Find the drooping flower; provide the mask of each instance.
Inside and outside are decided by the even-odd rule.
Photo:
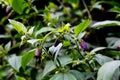
[[[37,48],[36,47],[35,57],[38,58],[41,56],[42,50],[43,49]]]
[[[61,39],[59,38],[55,40],[54,44],[55,48],[61,41]]]
[[[86,42],[82,40],[81,42],[80,40],[80,45],[82,50],[84,51],[88,51],[88,47]]]
[[[120,50],[120,45],[118,45],[117,48],[117,50]]]

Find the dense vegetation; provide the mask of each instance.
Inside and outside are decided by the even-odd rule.
[[[120,5],[119,0],[62,0],[0,0],[0,80],[120,80],[120,68],[119,70],[120,62]]]

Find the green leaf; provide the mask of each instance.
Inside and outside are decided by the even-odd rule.
[[[96,72],[83,72],[83,73],[85,76],[86,80],[87,80],[95,76],[96,74]]]
[[[27,42],[32,44],[33,45],[39,41],[41,39],[30,39],[32,40],[27,40]]]
[[[116,50],[112,50],[111,48],[111,50],[109,49],[107,50],[106,50],[103,52],[107,55],[109,55],[118,56],[116,55],[120,56],[120,51]]]
[[[97,52],[108,48],[106,47],[99,47],[95,48],[89,53],[93,54]]]
[[[27,80],[24,78],[16,75],[15,78],[16,76],[16,80]]]
[[[68,64],[72,62],[72,59],[70,57],[66,56],[61,56],[63,57],[58,57],[59,60],[62,66],[63,67]]]
[[[32,35],[33,33],[33,31],[35,27],[32,27],[28,30],[28,34]]]
[[[116,26],[120,26],[120,21],[115,21],[105,20],[107,21],[96,22],[96,23],[92,25],[92,28],[98,29],[106,27]]]
[[[45,8],[44,15],[45,13],[44,17],[44,21],[49,22],[51,21],[51,16],[50,11],[47,6],[46,8],[45,6]]]
[[[109,57],[101,55],[102,54],[98,54],[94,56],[96,57],[95,58],[100,65],[102,65],[107,62],[114,60],[113,59]]]
[[[120,8],[115,6],[116,7],[114,7],[111,9],[109,10],[112,12],[120,13]]]
[[[56,66],[54,62],[52,61],[47,61],[45,67],[43,71],[43,76],[41,77],[43,77],[48,73],[56,68]]]
[[[32,60],[35,54],[35,49],[32,49],[34,50],[30,50],[29,52],[24,53],[23,57],[22,55],[22,60],[21,65],[22,63],[22,68],[25,69],[27,64]]]
[[[19,56],[12,56],[11,59],[10,57],[8,61],[11,66],[12,66],[18,73],[21,66],[21,58],[23,57]]]
[[[11,42],[8,42],[5,46],[5,50],[8,52],[9,51],[11,46]]]
[[[9,21],[12,25],[17,32],[18,30],[18,33],[26,34],[27,32],[27,30],[25,26],[21,23],[17,21],[9,19]]]
[[[10,3],[11,6],[17,13],[22,14],[24,13],[25,9],[27,9],[29,7],[28,3],[24,0],[11,0]]]
[[[75,43],[75,41],[70,35],[66,34],[64,36],[66,40],[67,40],[72,43]]]
[[[56,29],[49,27],[44,27],[42,28],[36,32],[35,36],[36,36],[42,33],[54,30]]]
[[[70,30],[70,26],[71,26],[68,22],[67,24],[59,29],[58,32],[63,33]]]
[[[78,80],[86,80],[85,76],[86,75],[76,70],[70,70],[69,72],[74,75],[77,79]]]
[[[4,56],[6,53],[6,52],[3,47],[3,46],[0,45],[0,58]]]
[[[79,1],[77,0],[67,0],[72,6],[73,8],[77,8],[78,6]]]
[[[100,1],[98,2],[108,4],[113,6],[120,7],[120,3],[119,3],[115,1]]]
[[[4,35],[0,34],[0,38],[9,38],[11,36],[9,35]]]
[[[74,75],[71,75],[73,74],[66,72],[68,73],[58,73],[51,78],[50,80],[77,80]]]
[[[102,8],[102,6],[99,1],[97,2],[93,5],[93,9],[94,8],[101,10]]]
[[[111,61],[106,63],[99,69],[98,74],[97,80],[112,80],[112,78],[114,74],[115,71],[117,71],[115,70],[119,68],[120,64],[120,60],[115,60],[117,61]]]
[[[85,21],[81,23],[75,27],[74,31],[77,37],[79,34],[79,33],[83,32],[89,25],[90,24],[90,20],[85,20]]]

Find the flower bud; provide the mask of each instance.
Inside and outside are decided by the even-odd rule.
[[[8,5],[6,8],[6,13],[8,13],[12,10],[11,9]]]
[[[0,59],[0,65],[2,65],[3,64],[2,59],[1,57]]]
[[[56,47],[61,41],[61,39],[59,38],[55,40],[54,46]]]
[[[83,41],[80,41],[81,50],[82,48],[83,50],[84,51],[88,51],[88,47],[85,41],[81,40]]]
[[[38,58],[41,56],[42,50],[43,49],[37,48],[36,47],[35,57]]]
[[[120,45],[118,45],[117,48],[117,50],[120,50]]]

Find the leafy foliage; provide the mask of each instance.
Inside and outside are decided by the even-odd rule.
[[[82,0],[25,0],[0,0],[0,11],[1,9],[0,18],[0,75],[0,80],[119,80],[120,72],[120,32],[120,8],[119,1],[113,0],[108,1],[106,0],[88,0],[90,1]]]

